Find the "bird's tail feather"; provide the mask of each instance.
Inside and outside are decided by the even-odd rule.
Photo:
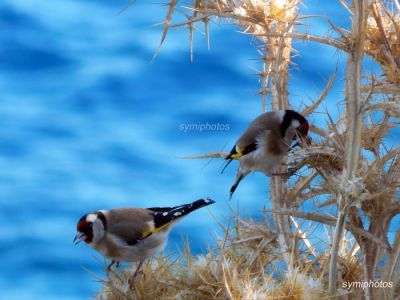
[[[207,198],[208,199],[200,199],[192,203],[174,207],[159,207],[147,208],[155,212],[154,217],[155,228],[159,230],[166,226],[172,222],[196,210],[205,206],[215,203],[215,201],[211,199]]]
[[[231,162],[232,162],[233,158],[231,158],[228,156],[229,157],[225,158],[227,161],[223,167],[221,173],[222,174]]]

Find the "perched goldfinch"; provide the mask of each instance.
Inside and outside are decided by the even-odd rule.
[[[263,113],[250,123],[250,124],[237,141],[230,153],[225,159],[228,160],[224,168],[234,159],[240,160],[240,166],[237,171],[237,178],[230,190],[230,197],[231,197],[242,179],[253,171],[258,171],[263,172],[266,176],[271,176],[274,168],[279,165],[282,159],[289,151],[291,143],[298,138],[307,138],[309,127],[308,121],[300,114],[292,110],[287,110],[283,111],[276,111]]]
[[[134,279],[140,270],[144,260],[151,257],[165,246],[169,232],[179,219],[196,210],[214,203],[212,199],[201,199],[192,203],[174,207],[132,208],[122,208],[107,210],[101,210],[86,214],[79,221],[77,225],[77,234],[74,240],[75,245],[83,241],[106,257],[112,260],[107,270],[115,263],[126,262],[140,262],[133,277]]]

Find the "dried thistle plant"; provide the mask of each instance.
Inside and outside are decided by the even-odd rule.
[[[103,287],[96,299],[120,300],[133,299],[243,299],[276,299],[281,297],[289,299],[316,299],[320,296],[327,296],[320,280],[307,274],[300,272],[298,268],[291,269],[282,279],[274,279],[263,271],[267,266],[279,270],[276,262],[282,259],[276,240],[276,233],[265,224],[252,221],[237,220],[235,228],[224,228],[225,234],[223,238],[217,242],[218,248],[214,250],[210,249],[207,255],[192,256],[188,245],[181,255],[176,259],[161,256],[146,263],[142,275],[136,278],[132,289],[128,282],[132,274],[132,270],[113,271],[107,274],[107,280],[101,280]],[[231,234],[237,231],[237,235]]]
[[[380,63],[384,72],[387,82],[400,86],[400,11],[390,11],[390,9],[380,1],[373,1],[370,5],[370,16],[368,17],[367,30],[366,34],[367,38],[365,48],[366,53],[371,56]]]
[[[389,242],[389,227],[394,217],[400,214],[400,145],[386,150],[385,138],[393,128],[398,127],[400,115],[400,6],[398,1],[364,0],[349,2],[339,0],[352,19],[352,28],[339,28],[326,16],[333,34],[320,36],[304,30],[301,21],[311,16],[300,15],[299,0],[200,0],[187,1],[171,0],[167,5],[168,9],[160,45],[165,41],[169,28],[188,27],[192,54],[194,30],[198,24],[203,24],[209,41],[209,23],[219,20],[227,20],[241,27],[244,34],[251,35],[257,40],[262,65],[260,73],[262,111],[266,110],[268,101],[273,110],[289,108],[288,77],[292,56],[296,51],[293,47],[293,39],[310,41],[334,47],[347,55],[345,102],[345,110],[335,122],[327,112],[325,126],[312,125],[313,143],[290,153],[282,170],[289,167],[300,171],[294,180],[277,177],[271,178],[270,195],[273,208],[266,217],[269,222],[259,223],[237,217],[234,228],[225,228],[225,236],[218,244],[218,248],[210,251],[206,256],[193,256],[187,248],[177,260],[166,257],[156,259],[146,265],[145,276],[136,281],[134,289],[126,289],[127,271],[109,275],[99,298],[118,299],[317,299],[328,295],[346,297],[350,299],[392,299],[400,289],[400,232],[395,233],[393,242]],[[340,282],[383,280],[393,283],[393,287],[384,290],[370,288],[346,291],[340,288]],[[325,99],[335,79],[336,70],[320,96],[301,112],[306,116],[312,114]],[[318,237],[315,232],[321,225],[330,227],[334,232],[327,231],[325,251],[316,251],[318,245],[310,242]],[[362,65],[364,55],[370,56],[381,66],[382,76],[371,76]],[[185,158],[225,158],[227,153],[215,152]],[[306,231],[296,222],[300,219],[310,220],[314,227]],[[305,202],[314,203],[316,210],[312,212],[299,211]],[[173,24],[173,17],[176,12],[182,13],[187,21]],[[348,233],[354,236],[349,243]],[[278,272],[280,279],[271,276]],[[286,269],[282,269],[282,262],[286,263]]]

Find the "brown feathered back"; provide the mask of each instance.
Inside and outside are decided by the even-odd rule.
[[[280,126],[279,128],[282,115],[277,112],[267,112],[262,114],[252,121],[244,132],[237,141],[236,145],[240,147],[240,148],[244,148],[256,142],[256,138],[261,135],[264,131],[268,130],[272,132],[280,133]]]
[[[146,236],[151,229],[150,223],[153,221],[153,213],[147,209],[137,208],[124,208],[122,209],[113,209],[106,212],[108,233],[114,234],[131,245],[135,244],[139,240]]]

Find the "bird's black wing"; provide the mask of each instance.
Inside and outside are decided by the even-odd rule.
[[[154,224],[155,228],[154,228],[153,232],[157,232],[177,219],[185,216],[193,211],[205,206],[215,203],[215,201],[208,199],[200,199],[192,203],[174,207],[153,207],[147,209],[154,212]]]

